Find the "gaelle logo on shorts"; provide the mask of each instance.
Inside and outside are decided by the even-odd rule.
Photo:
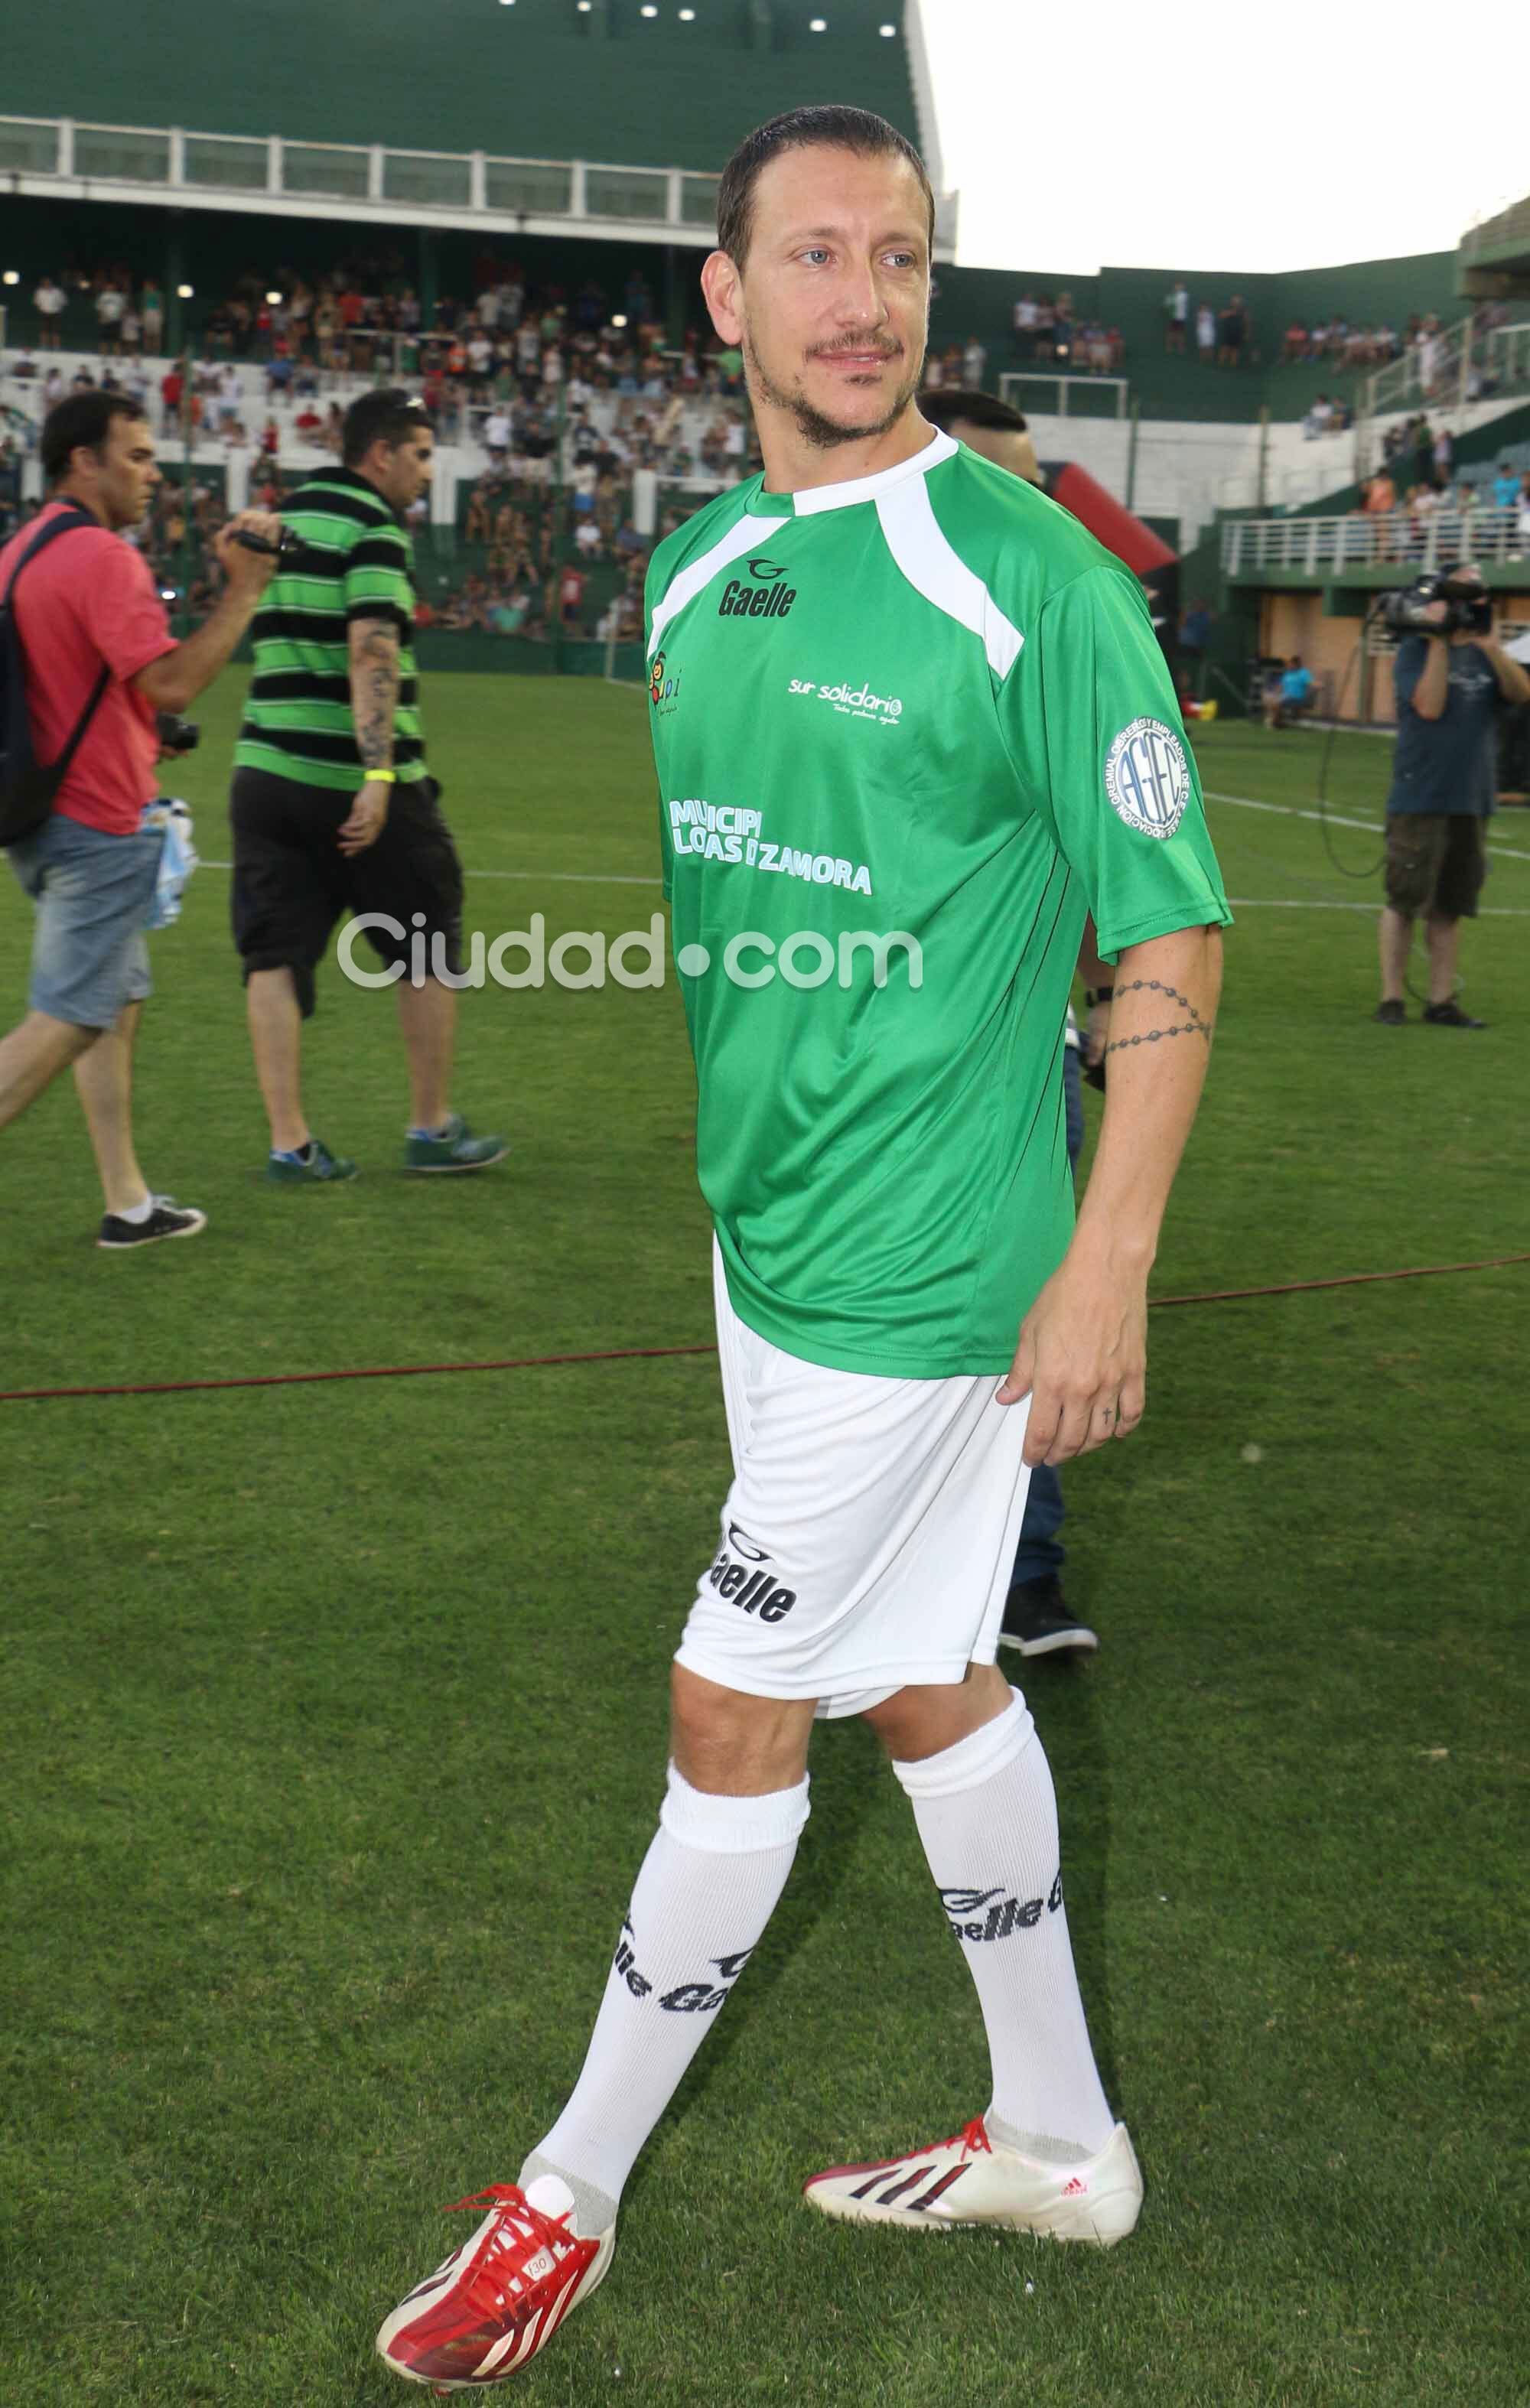
[[[759,1570],[768,1559],[768,1553],[736,1524],[728,1525],[727,1542],[705,1576],[720,1594],[746,1613],[756,1614],[762,1623],[774,1624],[783,1619],[796,1602],[796,1591],[777,1583],[774,1569]]]
[[[1126,724],[1112,740],[1105,758],[1104,778],[1107,798],[1124,825],[1156,840],[1171,837],[1181,821],[1191,792],[1190,769],[1183,744],[1174,730],[1157,719],[1143,717]]]

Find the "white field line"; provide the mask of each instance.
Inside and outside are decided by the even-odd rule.
[[[1320,824],[1325,818],[1334,824],[1375,834],[1383,833],[1383,824],[1346,817],[1332,811],[1323,812],[1232,795],[1210,789],[1202,789],[1206,799],[1278,815],[1290,816]],[[1506,858],[1530,862],[1530,852],[1520,852],[1510,847],[1489,841],[1486,849]]]
[[[529,870],[468,869],[464,874],[470,881],[487,880],[577,883],[604,886],[617,884],[659,888],[659,878],[636,877],[629,874],[556,873]],[[1372,917],[1380,906],[1373,902],[1335,901],[1311,898],[1249,897],[1230,896],[1228,900],[1233,910],[1271,909],[1359,912]],[[1530,908],[1483,907],[1478,917],[1530,917]],[[200,866],[213,870],[229,870],[233,865],[216,860],[203,860]]]
[[[1248,898],[1229,896],[1229,905],[1236,910],[1268,908],[1292,910],[1308,910],[1362,913],[1374,918],[1380,907],[1379,903],[1306,898]],[[1530,907],[1481,907],[1476,916],[1522,917],[1530,918]]]
[[[661,882],[657,872],[651,876],[636,876],[629,874],[558,873],[540,870],[474,869],[465,871],[465,875],[474,880],[525,881],[544,882],[567,882],[606,886],[616,884],[660,888]],[[216,870],[230,871],[234,866],[228,862],[199,856],[199,867]]]

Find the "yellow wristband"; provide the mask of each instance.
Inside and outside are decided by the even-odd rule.
[[[386,768],[369,768],[364,771],[366,782],[383,782],[391,784],[396,781],[395,771],[391,767]]]

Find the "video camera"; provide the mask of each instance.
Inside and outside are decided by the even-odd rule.
[[[1443,637],[1458,631],[1485,636],[1491,633],[1493,619],[1491,597],[1480,581],[1462,579],[1453,564],[1418,578],[1410,588],[1387,593],[1380,599],[1380,613],[1385,624],[1399,637],[1418,633]],[[1444,603],[1447,613],[1442,621],[1426,615],[1431,604]]]
[[[242,548],[257,554],[277,556],[283,561],[291,560],[302,548],[301,538],[292,530],[282,526],[275,543],[250,528],[237,528],[233,531],[231,539]]]

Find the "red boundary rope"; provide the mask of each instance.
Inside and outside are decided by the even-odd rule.
[[[331,1382],[432,1376],[534,1368],[562,1368],[600,1362],[708,1355],[717,1352],[713,1342],[670,1346],[616,1349],[478,1362],[362,1368],[140,1383],[0,1391],[0,1402],[57,1400],[125,1396],[150,1396]],[[1151,1299],[1151,1310],[1298,1294],[1347,1286],[1454,1274],[1530,1263],[1528,1253],[1460,1264],[1401,1268],[1272,1285]]]

